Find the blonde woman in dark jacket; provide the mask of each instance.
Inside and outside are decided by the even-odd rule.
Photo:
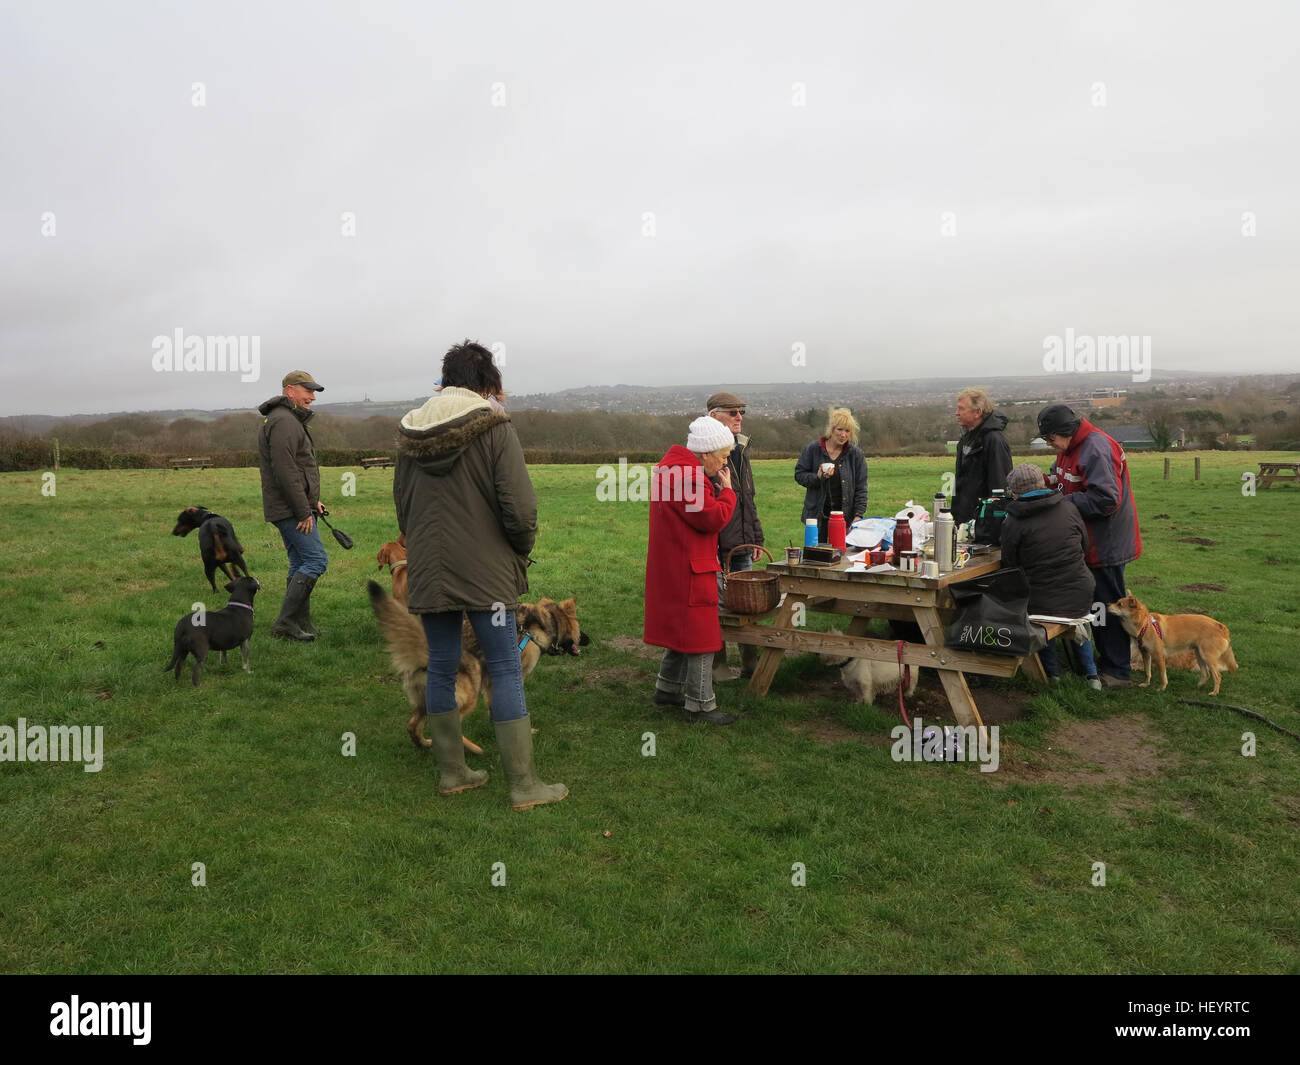
[[[796,465],[795,480],[807,490],[801,519],[817,518],[819,531],[818,542],[827,542],[829,514],[834,510],[843,510],[847,527],[865,515],[868,499],[867,466],[864,456],[857,443],[860,426],[848,408],[837,408],[830,411],[826,435],[805,447]]]
[[[485,658],[492,683],[491,712],[515,811],[561,800],[569,793],[564,784],[544,785],[534,773],[531,731],[523,688],[514,607],[527,589],[526,564],[537,533],[537,502],[517,436],[500,402],[504,388],[489,350],[468,341],[449,350],[443,360],[441,391],[402,419],[393,489],[399,527],[407,538],[408,609],[421,618],[429,649],[426,707],[441,776],[439,790],[444,796],[485,785],[488,773],[466,768],[454,688],[461,655],[462,618],[467,614]]]

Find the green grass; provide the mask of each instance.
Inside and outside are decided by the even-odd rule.
[[[1300,743],[1224,710],[1184,707],[1179,698],[1202,698],[1190,673],[1171,674],[1169,690],[1095,695],[1075,684],[1034,698],[1028,718],[1002,727],[1002,769],[891,762],[887,738],[897,714],[847,703],[812,657],[787,659],[766,699],[727,684],[719,702],[742,716],[732,729],[690,728],[649,704],[657,661],[639,649],[646,504],[596,502],[593,467],[534,467],[542,508],[531,595],[577,596],[583,627],[595,640],[581,659],[544,659],[527,686],[541,773],[572,788],[565,803],[512,814],[486,709],[466,720],[493,778],[485,789],[440,799],[433,762],[405,737],[406,708],[363,592],[379,545],[394,536],[390,471],[358,472],[356,497],[340,495],[341,470],[323,470],[326,501],[359,547],[347,554],[328,540],[332,565],[312,601],[321,641],[290,647],[266,637],[283,591],[284,554],[274,529],[262,522],[256,470],[59,472],[55,497],[42,496],[39,474],[0,475],[0,577],[4,582],[0,724],[103,724],[107,754],[98,775],[71,764],[0,764],[0,971],[72,973],[311,972],[1297,972],[1300,940]],[[1205,454],[1200,483],[1183,455],[1165,483],[1158,454],[1131,456],[1147,552],[1128,572],[1135,592],[1159,611],[1207,610],[1230,627],[1241,673],[1225,676],[1222,697],[1300,732],[1295,532],[1300,492],[1281,488],[1244,498],[1240,477],[1261,455]],[[168,535],[178,509],[199,502],[232,519],[261,582],[251,676],[211,658],[199,690],[164,673],[174,621],[196,601],[221,606],[203,581],[196,543]],[[1126,736],[1142,725],[1147,771],[1104,777],[1059,750],[1059,728]],[[951,459],[871,460],[871,513],[893,513],[909,498],[930,499]],[[760,511],[773,549],[799,536],[801,494],[788,461],[756,464]],[[1107,886],[1091,886],[1092,862],[1106,862]],[[206,863],[206,887],[191,886],[192,862]],[[1257,756],[1241,756],[1244,731],[1257,734]],[[1082,776],[1015,770],[1067,765]],[[655,733],[657,755],[642,757],[643,733]],[[1225,592],[1179,592],[1196,583],[1224,585]],[[806,866],[806,887],[791,885],[793,863]],[[340,754],[346,732],[356,735],[356,757]],[[491,886],[496,862],[506,864],[506,886]]]

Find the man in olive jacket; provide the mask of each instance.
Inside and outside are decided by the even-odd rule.
[[[732,393],[723,391],[711,395],[706,402],[706,413],[729,429],[735,437],[736,442],[728,460],[731,470],[731,484],[736,496],[736,506],[730,521],[719,533],[719,562],[729,572],[750,570],[763,553],[756,549],[731,555],[732,549],[743,544],[764,545],[764,535],[756,508],[753,475],[747,450],[751,439],[741,431],[745,409],[745,402]],[[727,647],[726,643],[714,656],[713,679],[715,683],[736,679],[726,665]],[[759,648],[751,645],[741,645],[741,677],[751,677],[757,664]],[[719,605],[723,600],[722,580],[719,576]]]
[[[317,633],[311,621],[309,600],[317,580],[323,575],[329,562],[314,518],[324,508],[320,501],[319,471],[308,425],[312,417],[311,404],[323,389],[307,371],[291,371],[282,381],[283,393],[268,400],[257,409],[265,416],[259,434],[259,452],[264,518],[278,528],[289,557],[287,589],[279,616],[270,631],[274,637],[304,641],[313,640]]]

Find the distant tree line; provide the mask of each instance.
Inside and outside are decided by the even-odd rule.
[[[93,422],[61,425],[51,436],[33,436],[0,429],[0,470],[44,469],[53,465],[53,436],[59,440],[61,465],[77,468],[166,468],[172,459],[203,456],[219,466],[256,466],[260,414],[246,411],[206,420],[188,417],[171,420],[152,414],[123,414]],[[1184,434],[1190,446],[1221,447],[1226,434],[1251,435],[1260,449],[1300,450],[1300,388],[1271,396],[1241,392],[1192,400],[1159,396],[1117,407],[1088,408],[1079,412],[1102,427],[1135,423],[1146,427],[1159,449],[1166,449]],[[675,443],[684,443],[691,415],[670,415],[522,410],[512,412],[513,422],[529,462],[568,462],[653,461]],[[860,444],[868,455],[945,454],[946,443],[962,433],[948,404],[853,409],[862,429]],[[355,465],[362,457],[395,455],[397,424],[392,416],[335,417],[319,411],[310,428],[323,465]],[[755,458],[794,457],[825,430],[827,410],[810,407],[787,418],[746,415],[744,426]],[[998,408],[1008,417],[1007,435],[1014,449],[1023,451],[1036,434],[1037,402]]]

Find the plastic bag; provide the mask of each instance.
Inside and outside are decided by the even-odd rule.
[[[912,529],[913,539],[913,546],[918,549],[931,538],[932,522],[931,516],[924,506],[915,503],[910,499],[904,508],[897,513],[896,518],[903,518],[907,519]]]
[[[895,526],[895,519],[886,517],[864,517],[854,522],[846,537],[847,546],[855,549],[886,550],[892,548],[892,533]]]
[[[986,654],[1022,656],[1037,652],[1047,646],[1046,629],[1028,620],[1028,583],[1021,569],[1012,568],[997,571],[989,575],[950,585],[949,592],[957,605],[955,620],[946,628],[945,645],[951,648]]]

